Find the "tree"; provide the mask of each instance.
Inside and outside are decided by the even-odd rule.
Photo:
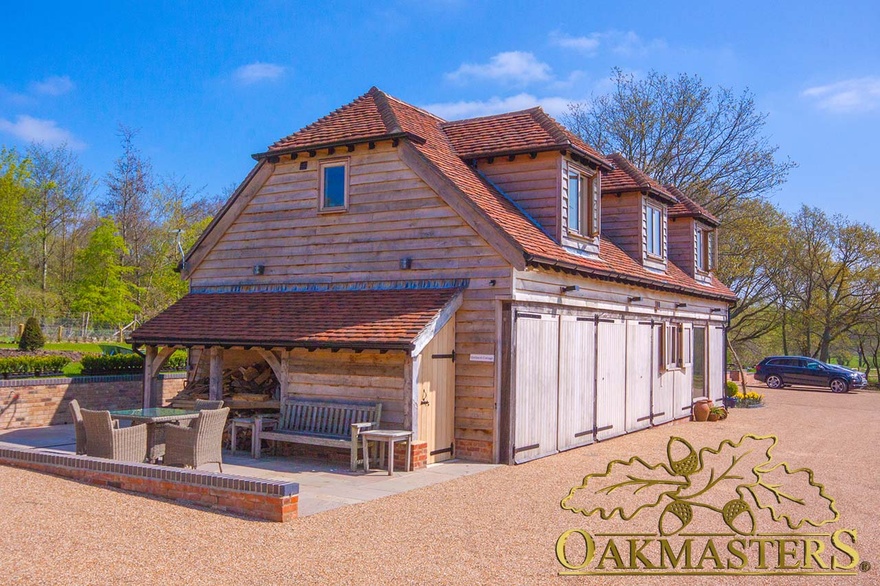
[[[128,255],[125,244],[114,223],[108,218],[102,218],[91,235],[87,244],[77,255],[77,277],[74,284],[71,310],[79,312],[90,312],[93,322],[117,325],[128,324],[139,310],[135,300],[134,286],[125,280],[125,276],[133,269],[122,264],[120,260]]]
[[[15,291],[22,279],[23,255],[22,250],[26,234],[32,222],[32,216],[26,204],[29,196],[31,165],[29,160],[20,156],[15,150],[0,148],[0,306],[7,311],[15,311],[20,304]]]
[[[25,323],[21,337],[18,344],[19,349],[27,351],[32,351],[44,347],[46,341],[38,321],[35,317],[29,317]]]
[[[706,206],[714,213],[722,216],[732,203],[741,199],[759,197],[769,193],[784,182],[794,162],[777,160],[777,149],[763,133],[767,115],[756,111],[753,95],[746,91],[736,96],[731,89],[721,87],[714,89],[705,85],[700,77],[683,74],[671,79],[652,70],[643,80],[615,68],[612,77],[615,87],[610,93],[596,97],[590,103],[572,103],[563,120],[572,131],[603,152],[619,152],[661,183],[674,185]]]
[[[141,282],[144,272],[143,263],[152,225],[153,206],[150,195],[153,187],[153,176],[151,163],[141,155],[134,142],[137,131],[121,124],[118,129],[123,154],[116,160],[113,170],[104,178],[108,191],[102,207],[105,214],[113,219],[118,227],[126,249],[123,262],[132,268],[130,273],[140,300]]]
[[[794,335],[802,353],[827,361],[830,357],[832,343],[851,331],[880,308],[880,269],[875,262],[880,256],[880,234],[869,226],[852,221],[838,215],[829,218],[821,209],[804,206],[791,220],[791,226],[785,252],[786,269],[779,284],[786,313],[786,336]]]
[[[62,282],[70,276],[66,271],[70,236],[84,204],[95,187],[90,174],[83,169],[74,153],[65,145],[52,148],[34,143],[27,151],[32,164],[33,191],[30,204],[35,216],[34,234],[37,250],[39,281],[43,315],[47,310],[46,301],[50,291],[50,266],[53,254],[58,246],[60,261],[56,265],[58,280]]]

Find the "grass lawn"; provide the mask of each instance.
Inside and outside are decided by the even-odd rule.
[[[131,350],[129,346],[117,343],[85,343],[64,342],[60,343],[48,343],[44,346],[43,350],[70,351],[88,353],[102,353],[102,347],[113,346],[127,350]],[[15,349],[18,347],[16,343],[0,343],[0,348],[5,349]]]

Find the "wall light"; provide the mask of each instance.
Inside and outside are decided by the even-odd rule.
[[[675,303],[675,308],[682,308],[687,307],[687,303]]]
[[[412,268],[412,258],[410,257],[405,257],[400,259],[400,263],[399,265],[401,270],[407,270]]]
[[[638,296],[634,296],[632,297],[628,297],[627,299],[628,303],[638,302],[642,300],[642,297]]]
[[[261,264],[258,264],[253,266],[253,275],[263,275],[265,272],[265,266]]]
[[[560,289],[563,293],[575,291],[579,291],[580,287],[576,285],[570,285],[568,286],[564,286]]]

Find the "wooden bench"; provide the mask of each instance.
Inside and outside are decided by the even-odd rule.
[[[360,431],[378,427],[381,415],[381,403],[349,402],[291,399],[281,404],[279,420],[274,429],[264,430],[261,424],[254,425],[254,457],[259,457],[262,439],[304,444],[344,448],[349,448],[351,453],[351,470],[356,471],[358,459],[358,444]]]

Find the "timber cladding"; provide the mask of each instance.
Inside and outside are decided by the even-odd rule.
[[[491,461],[494,424],[495,364],[468,361],[468,354],[496,355],[496,299],[510,296],[512,267],[401,160],[397,149],[379,142],[373,150],[361,144],[350,154],[349,210],[341,213],[318,213],[318,166],[321,156],[278,163],[260,188],[256,190],[201,261],[189,268],[192,288],[232,285],[278,285],[462,279],[471,280],[455,318],[456,335],[455,350],[462,359],[456,359],[455,422],[456,453]],[[291,356],[289,392],[296,394],[344,393],[345,382],[333,372],[343,353],[328,355],[329,363],[319,352],[302,354],[298,349]],[[394,381],[389,364],[364,353],[350,360],[376,360],[376,364],[365,364],[370,375],[353,379],[357,385],[376,381],[378,392],[389,395],[387,408],[383,399],[383,415],[389,426],[404,422],[405,408],[390,397],[392,387],[403,389],[404,381]],[[264,265],[264,275],[253,276],[253,265]],[[411,259],[411,269],[400,269],[403,257]],[[391,361],[394,354],[390,352],[380,360]]]

